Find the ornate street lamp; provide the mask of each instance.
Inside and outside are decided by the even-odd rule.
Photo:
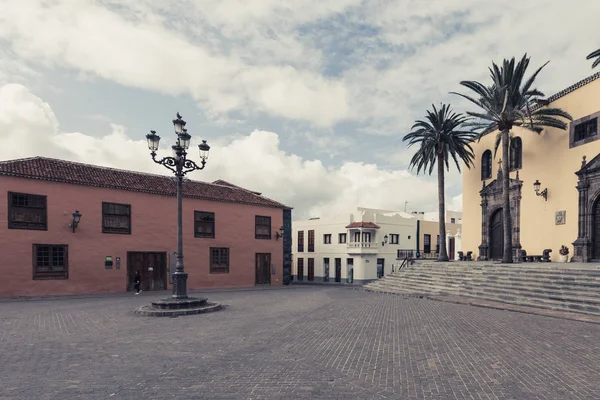
[[[187,151],[190,144],[191,136],[185,128],[186,122],[183,120],[181,115],[177,113],[176,119],[172,121],[177,138],[176,143],[172,146],[173,156],[165,157],[157,160],[156,153],[159,147],[160,138],[155,131],[151,131],[146,137],[153,161],[158,164],[163,165],[174,173],[177,179],[177,205],[178,209],[177,232],[177,247],[178,245],[176,268],[173,274],[173,291],[172,298],[175,300],[183,300],[188,299],[186,282],[188,274],[184,272],[184,261],[182,237],[182,193],[183,177],[190,172],[204,169],[210,148],[204,139],[199,146],[200,158],[200,165],[187,158]]]
[[[541,186],[541,184],[538,179],[534,183],[534,190],[537,196],[541,196],[547,201],[548,192],[547,188],[540,192]]]

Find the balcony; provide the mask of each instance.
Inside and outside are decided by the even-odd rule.
[[[347,245],[347,250],[348,254],[374,254],[378,253],[378,246],[379,248],[378,242],[348,242]]]

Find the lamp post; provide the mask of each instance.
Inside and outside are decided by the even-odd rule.
[[[199,146],[200,160],[200,165],[187,158],[187,151],[189,147],[191,136],[185,128],[186,122],[183,120],[181,115],[177,112],[176,119],[172,121],[177,138],[175,143],[172,147],[173,155],[157,160],[156,153],[157,149],[158,151],[160,138],[155,131],[151,131],[146,137],[153,161],[158,164],[163,165],[174,173],[177,179],[177,206],[178,210],[177,223],[177,256],[176,269],[173,278],[173,289],[172,298],[175,300],[183,300],[188,298],[186,282],[187,280],[187,274],[184,270],[184,263],[182,231],[182,193],[183,177],[190,172],[204,169],[208,158],[208,154],[210,147],[204,139]]]

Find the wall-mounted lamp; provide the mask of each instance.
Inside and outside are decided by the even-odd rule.
[[[280,232],[276,232],[275,236],[276,240],[279,240],[279,238],[282,238],[284,233],[284,228],[282,225],[280,228]]]
[[[388,236],[387,233],[384,237],[384,240],[382,242],[382,246],[386,246],[385,245],[388,241]]]
[[[534,190],[537,196],[542,196],[547,202],[547,197],[548,193],[547,188],[540,192],[541,184],[538,179],[534,183]]]
[[[72,232],[74,233],[79,223],[82,216],[82,214],[77,210],[73,213],[72,214],[73,220],[71,224],[70,225],[72,228]]]

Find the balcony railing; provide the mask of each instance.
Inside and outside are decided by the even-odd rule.
[[[347,243],[347,245],[348,248],[378,248],[378,242],[351,242]]]
[[[377,242],[348,242],[347,245],[348,253],[357,254],[368,254],[377,253],[379,246]]]

